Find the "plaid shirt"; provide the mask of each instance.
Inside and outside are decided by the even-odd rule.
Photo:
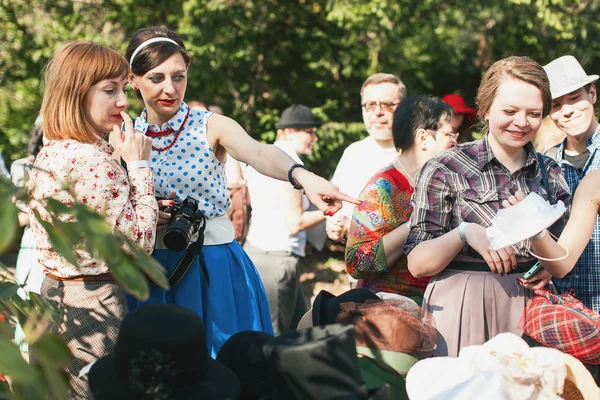
[[[524,166],[511,174],[509,170],[496,159],[490,147],[487,136],[480,140],[460,145],[444,152],[427,162],[421,170],[413,198],[413,213],[411,217],[411,231],[405,245],[406,255],[420,242],[441,236],[455,228],[463,221],[476,223],[486,227],[490,227],[503,201],[520,189],[525,194],[535,192],[547,200],[548,195],[543,185],[535,151],[530,142],[525,146],[528,156]],[[570,207],[571,198],[566,181],[559,166],[548,157],[543,156],[544,164],[547,173],[551,203],[561,200]],[[531,258],[529,239],[515,244],[512,248],[517,257]],[[558,236],[562,231],[568,217],[566,212],[549,230]],[[474,249],[466,244],[460,254],[483,259]]]
[[[561,279],[554,279],[555,284],[561,293],[571,289],[575,291],[575,296],[581,300],[588,307],[600,313],[600,216],[597,220],[591,239],[575,266],[573,270]],[[588,141],[586,145],[590,155],[582,171],[580,171],[569,162],[563,158],[564,143],[559,145],[556,160],[562,169],[566,180],[572,193],[574,194],[581,180],[588,174],[596,170],[600,169],[600,126],[593,134]]]

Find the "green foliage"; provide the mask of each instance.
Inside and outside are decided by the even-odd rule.
[[[189,74],[187,97],[221,105],[226,113],[241,123],[253,137],[272,143],[281,111],[294,102],[311,106],[325,124],[319,132],[319,140],[306,163],[313,171],[330,178],[345,147],[367,135],[361,122],[359,90],[366,76],[376,72],[398,73],[407,86],[410,94],[460,92],[472,105],[482,72],[494,61],[510,55],[527,55],[544,64],[563,54],[576,55],[590,74],[600,72],[600,1],[581,0],[488,0],[477,2],[465,0],[263,0],[114,0],[92,1],[48,0],[0,0],[0,149],[8,163],[24,155],[27,137],[41,104],[43,66],[59,45],[69,40],[88,40],[108,45],[124,53],[128,38],[139,28],[164,24],[180,33],[194,58]],[[10,340],[12,333],[6,322],[0,322],[0,372],[10,372],[15,380],[12,396],[0,385],[0,397],[24,399],[65,398],[65,383],[56,372],[68,356],[62,343],[50,336],[43,336],[38,328],[57,316],[50,305],[35,294],[25,301],[17,296],[15,283],[0,277],[0,315],[20,320],[30,343],[43,359],[39,368],[25,363]],[[141,299],[149,292],[145,275],[162,287],[168,286],[161,266],[122,235],[112,235],[104,220],[82,205],[66,210],[62,204],[50,202],[47,209],[55,215],[47,226],[53,246],[73,263],[72,248],[83,244],[97,258],[107,261],[120,284]],[[17,210],[12,201],[14,196],[27,202],[27,196],[5,181],[0,179],[0,227],[0,248],[5,247],[19,234],[16,224]],[[141,111],[141,101],[131,98],[131,114]],[[65,222],[59,215],[72,214],[77,222]]]
[[[241,123],[253,137],[269,141],[274,139],[274,122],[281,111],[294,102],[318,108],[336,107],[327,110],[328,121],[340,123],[360,122],[359,91],[363,80],[371,73],[383,71],[400,74],[411,94],[429,93],[439,95],[455,91],[465,95],[468,103],[473,103],[481,75],[491,62],[509,55],[527,55],[544,64],[565,53],[575,55],[590,73],[600,71],[600,43],[596,39],[600,32],[600,2],[584,0],[489,0],[478,2],[463,0],[306,0],[291,1],[213,0],[116,0],[75,2],[64,0],[0,0],[0,124],[0,149],[9,161],[22,156],[27,136],[41,103],[40,78],[44,63],[59,44],[67,40],[82,39],[109,45],[124,53],[128,39],[138,28],[165,24],[181,33],[194,58],[189,74],[187,97],[221,105],[226,113]],[[336,160],[337,152],[329,154],[324,147],[314,171],[326,176],[330,175],[330,167],[325,158]],[[132,113],[139,112],[143,104],[132,99]],[[341,147],[347,146],[355,136],[347,136]]]
[[[0,386],[0,398],[4,398],[1,393],[7,393],[7,398],[20,400],[67,399],[67,381],[62,371],[65,365],[70,360],[71,355],[65,343],[55,335],[44,333],[45,329],[49,323],[59,323],[61,317],[60,313],[54,304],[33,293],[27,298],[20,297],[17,293],[19,286],[15,283],[14,278],[9,271],[2,268],[0,272],[0,355],[0,373],[10,377],[11,382],[10,395],[7,387]],[[38,361],[37,365],[28,362],[23,358],[19,348],[13,341],[14,333],[14,324],[18,321],[23,327],[24,333],[31,353],[35,352]]]
[[[62,370],[72,356],[64,342],[57,337],[43,332],[49,323],[60,324],[60,313],[54,304],[31,292],[27,298],[21,298],[18,293],[19,286],[8,271],[0,271],[0,355],[0,373],[11,377],[11,398],[28,400],[59,399],[67,399],[67,383]],[[113,232],[103,217],[88,207],[76,202],[71,208],[54,199],[47,199],[41,211],[34,209],[33,215],[42,225],[47,232],[53,249],[73,265],[77,266],[77,260],[73,252],[74,249],[87,251],[96,259],[106,263],[116,280],[127,291],[143,301],[149,297],[148,277],[160,287],[169,288],[164,268],[153,258],[123,234]],[[25,191],[12,185],[6,178],[0,177],[0,222],[4,234],[0,236],[0,252],[12,241],[18,230],[17,209],[12,199],[17,199],[25,204],[31,204],[32,199]],[[12,327],[17,321],[22,325],[31,354],[35,352],[38,365],[29,364],[22,358],[19,348],[12,341],[14,335]],[[5,389],[0,382],[0,399]],[[70,188],[65,186],[64,191],[70,192]],[[41,217],[47,214],[47,219]]]

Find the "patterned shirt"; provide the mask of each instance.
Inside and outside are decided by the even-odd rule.
[[[179,111],[167,122],[161,127],[148,123],[146,109],[135,121],[135,128],[144,133],[172,128],[174,132],[170,135],[152,138],[153,147],[163,149],[169,146],[176,139],[175,145],[162,151],[153,148],[151,158],[151,168],[154,175],[154,181],[156,196],[167,197],[171,192],[175,192],[177,198],[183,200],[188,197],[192,197],[198,200],[198,207],[208,219],[226,215],[230,207],[230,199],[228,195],[225,171],[225,165],[218,160],[208,142],[207,134],[207,124],[209,117],[214,113],[204,110],[190,109],[185,102],[181,102]]]
[[[573,289],[576,297],[582,301],[586,306],[600,313],[600,217],[598,217],[593,232],[591,239],[572,271],[567,274],[564,278],[560,279],[554,278],[555,283],[560,292],[567,291]],[[587,174],[600,169],[600,127],[597,128],[586,144],[588,150],[590,155],[583,169],[580,171],[568,161],[564,159],[564,143],[560,144],[556,156],[556,160],[562,168],[563,173],[572,193],[574,194],[580,182]]]
[[[520,169],[512,173],[496,159],[486,137],[480,140],[460,145],[444,152],[430,160],[425,164],[418,178],[413,200],[414,211],[411,217],[411,230],[404,249],[407,254],[420,242],[441,236],[455,228],[463,221],[476,223],[486,227],[490,227],[503,201],[520,189],[525,194],[535,192],[547,200],[549,196],[542,184],[541,173],[535,151],[531,142],[526,145],[528,156],[524,166]],[[550,202],[555,203],[561,199],[569,209],[571,201],[569,189],[559,166],[548,157],[543,156],[550,192]],[[531,258],[529,239],[511,246],[517,257]],[[549,230],[559,237],[568,218],[568,211]],[[466,243],[460,254],[482,259],[482,257]]]
[[[422,297],[430,278],[417,279],[408,271],[406,255],[404,255],[392,265],[387,264],[384,248],[383,237],[399,226],[407,222],[412,212],[410,198],[414,190],[407,179],[391,164],[374,175],[360,194],[359,198],[363,202],[355,208],[353,214],[347,242],[345,258],[348,273],[355,278],[363,280],[361,285],[376,293],[381,291],[401,294],[409,297],[414,296]]]
[[[149,253],[153,250],[158,213],[158,207],[154,194],[152,172],[148,169],[137,169],[129,171],[129,177],[125,171],[111,156],[114,148],[104,140],[94,144],[87,144],[72,140],[63,141],[51,141],[45,145],[36,158],[35,167],[31,172],[28,186],[33,198],[32,209],[40,211],[41,218],[49,222],[49,215],[39,203],[46,198],[53,198],[68,206],[72,206],[75,200],[88,206],[105,217],[106,221],[114,231],[119,231],[134,241]],[[40,251],[40,263],[44,266],[46,271],[62,277],[103,274],[109,271],[105,263],[83,250],[81,243],[73,251],[79,265],[78,269],[53,250],[44,227],[31,214],[31,228],[35,236],[37,247]],[[70,184],[73,197],[62,189],[66,184]],[[66,216],[60,219],[66,222],[73,222],[73,216]]]

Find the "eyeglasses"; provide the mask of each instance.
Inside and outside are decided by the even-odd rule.
[[[439,133],[445,135],[448,140],[457,140],[459,136],[459,133],[438,131],[431,129],[427,129],[435,134],[434,135],[434,136],[438,134]]]
[[[385,102],[373,101],[369,101],[362,104],[361,105],[367,112],[371,112],[375,111],[376,107],[379,106],[382,111],[390,112],[394,111],[399,102]]]

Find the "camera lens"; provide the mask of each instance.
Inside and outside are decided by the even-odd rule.
[[[176,251],[180,251],[186,249],[193,233],[193,224],[185,218],[175,218],[169,225],[163,239],[165,246],[169,249]]]

